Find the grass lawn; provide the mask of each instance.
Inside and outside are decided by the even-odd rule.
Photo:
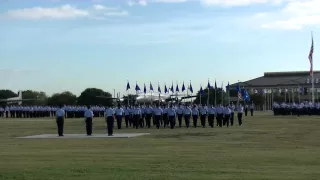
[[[161,129],[125,129],[119,130],[115,129],[115,133],[126,132],[148,132],[152,135],[126,139],[20,139],[14,138],[29,135],[57,133],[54,119],[0,119],[0,179],[33,180],[136,180],[152,179],[157,180],[185,180],[189,179],[208,180],[238,179],[249,180],[271,179],[288,180],[313,180],[320,179],[320,116],[310,116],[298,117],[294,116],[276,117],[270,114],[261,113],[251,117],[244,117],[244,126],[239,126],[219,128]],[[85,134],[85,129],[83,119],[67,119],[65,123],[65,134],[80,133]],[[106,133],[105,123],[103,119],[95,119],[94,133]]]

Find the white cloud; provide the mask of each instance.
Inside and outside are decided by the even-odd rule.
[[[147,4],[147,0],[139,0],[138,3],[143,6],[146,6]]]
[[[47,8],[39,7],[20,9],[7,11],[6,15],[11,18],[16,19],[34,19],[34,20],[46,18],[59,19],[67,19],[81,17],[89,16],[89,12],[85,10],[79,9],[70,5],[62,5],[64,6],[53,8]]]
[[[134,0],[130,0],[126,3],[130,6],[132,6],[137,4],[143,6],[147,6],[148,2],[148,0],[140,0],[132,1]]]
[[[192,1],[199,2],[204,5],[209,6],[220,6],[224,7],[241,6],[247,6],[255,4],[280,4],[284,2],[290,1],[294,1],[292,0],[142,0],[147,2],[162,3],[182,3]],[[135,3],[132,0],[130,3],[131,5]]]
[[[287,2],[281,10],[275,12],[261,13],[257,14],[254,16],[258,21],[263,22],[260,24],[262,28],[277,29],[293,29],[291,30],[301,29],[308,26],[320,25],[320,0],[296,0],[294,1]]]
[[[47,19],[71,19],[89,17],[100,18],[104,18],[107,16],[125,16],[129,14],[127,11],[122,10],[118,8],[110,7],[106,7],[102,5],[96,4],[91,7],[93,8],[89,8],[81,9],[68,4],[58,7],[47,8],[43,7],[37,7],[20,9],[10,10],[0,15],[2,17],[8,18],[11,19],[34,20]]]

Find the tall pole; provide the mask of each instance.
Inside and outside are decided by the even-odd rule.
[[[208,97],[207,102],[207,106],[209,106],[209,102],[210,92],[210,87],[207,87],[208,91],[208,95],[207,99]],[[209,82],[209,78],[208,81],[208,86],[210,83]],[[211,85],[210,84],[210,86],[211,86]]]
[[[216,96],[217,90],[216,83],[216,79],[215,81],[215,106],[217,106],[217,100]]]
[[[223,82],[222,80],[221,91],[221,103],[223,106]]]

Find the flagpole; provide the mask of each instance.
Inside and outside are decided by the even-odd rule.
[[[216,82],[216,78],[215,80],[215,106],[217,106],[217,100],[216,95],[217,91]]]
[[[312,44],[311,47],[309,55],[309,59],[311,64],[310,72],[311,71],[312,87],[312,102],[314,105],[314,80],[313,65],[313,48],[314,50],[313,43],[313,32],[311,31]]]
[[[200,95],[200,106],[201,104],[201,92],[199,93]],[[200,86],[201,88],[201,85]]]
[[[127,104],[129,107],[129,89],[127,89]],[[129,81],[127,78],[127,83],[128,85]]]
[[[237,103],[239,106],[240,100],[239,93],[239,89],[238,90],[237,94],[238,98],[236,99],[238,99]],[[240,89],[240,83],[238,79],[238,89],[239,87]]]
[[[206,87],[208,88],[208,93],[207,106],[209,106],[209,102],[210,92],[210,86]],[[208,85],[210,85],[209,80],[208,78]]]
[[[221,91],[221,103],[223,106],[223,82],[222,80]]]

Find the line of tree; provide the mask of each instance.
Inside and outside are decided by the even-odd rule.
[[[112,95],[108,92],[103,91],[102,89],[92,88],[86,88],[78,97],[74,94],[68,91],[67,91],[60,93],[56,93],[51,96],[47,96],[45,92],[40,91],[36,91],[30,90],[22,91],[22,95],[23,99],[36,99],[32,101],[23,101],[23,105],[47,105],[54,106],[62,104],[62,105],[66,104],[67,105],[95,105],[108,106],[112,105],[113,101],[112,100]],[[10,90],[0,90],[0,99],[6,99],[19,96],[18,95],[18,94]],[[6,105],[6,102],[1,102],[0,106],[1,105]],[[102,96],[106,98],[103,98],[98,96]]]
[[[61,93],[56,93],[51,96],[47,96],[45,92],[39,91],[27,90],[22,92],[23,99],[37,99],[33,101],[24,101],[23,104],[26,105],[47,105],[54,106],[62,104],[71,105],[96,105],[109,106],[113,104],[112,96],[111,93],[103,91],[102,89],[92,88],[86,88],[78,97],[70,91],[66,91]],[[216,101],[218,105],[219,104],[227,104],[229,95],[232,97],[237,97],[237,91],[232,89],[227,93],[219,87],[216,91],[213,87],[209,92],[209,103],[214,105]],[[255,103],[255,105],[263,105],[265,101],[264,95],[259,94],[251,94],[250,97],[251,101]],[[10,90],[0,90],[0,99],[5,99],[18,96],[16,93]],[[201,98],[201,104],[207,104],[208,93],[208,89],[204,89]],[[197,96],[194,101],[194,103],[200,104],[200,90],[196,94]],[[129,100],[130,104],[134,103],[136,96],[129,94]],[[124,102],[127,102],[127,96],[123,96]],[[275,97],[275,99],[279,100],[283,97]],[[3,102],[0,105],[4,105],[7,103]],[[101,99],[101,96],[106,97]],[[216,96],[217,100],[214,100]],[[223,96],[223,102],[221,101]]]

